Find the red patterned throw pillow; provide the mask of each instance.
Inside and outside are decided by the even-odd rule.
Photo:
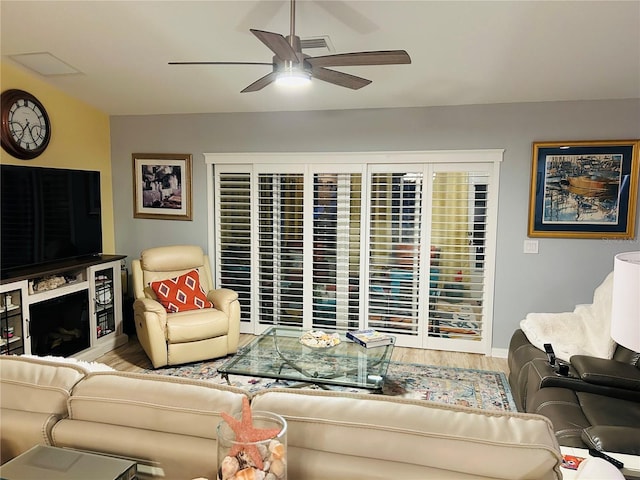
[[[212,308],[213,304],[207,299],[206,294],[200,284],[198,270],[194,270],[175,278],[154,282],[150,284],[159,301],[169,313],[208,308]]]

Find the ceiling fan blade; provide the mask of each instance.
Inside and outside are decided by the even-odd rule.
[[[314,67],[358,66],[373,65],[411,64],[411,59],[405,50],[393,50],[391,51],[382,51],[360,52],[347,53],[307,58],[306,61]]]
[[[272,72],[257,80],[242,90],[240,93],[245,93],[258,91],[262,89],[274,81],[276,80],[277,74],[276,72]]]
[[[320,67],[312,67],[312,76],[317,79],[340,86],[356,90],[370,84],[371,80],[366,79],[341,72]]]
[[[296,52],[285,38],[285,37],[279,34],[270,32],[253,29],[250,29],[251,32],[271,50],[272,50],[276,57],[282,61],[290,61],[296,64],[299,62]]]
[[[266,65],[273,66],[273,63],[259,62],[240,62],[208,61],[187,61],[185,62],[168,62],[169,65]]]

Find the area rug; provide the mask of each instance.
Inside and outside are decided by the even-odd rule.
[[[382,391],[375,392],[370,390],[336,386],[326,387],[332,390],[347,392],[370,393],[417,399],[424,399],[441,403],[459,405],[489,410],[510,411],[517,411],[505,374],[501,372],[395,362],[390,362]],[[238,375],[229,375],[229,384],[221,375],[217,370],[228,358],[152,370],[145,370],[145,373],[165,375],[210,381],[219,384],[228,384],[244,389],[251,393],[270,388],[298,386],[300,382]],[[303,388],[321,388],[312,385]]]

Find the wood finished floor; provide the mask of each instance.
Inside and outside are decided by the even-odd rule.
[[[395,347],[391,360],[409,363],[415,363],[485,370],[501,371],[508,375],[507,358],[490,357],[482,355],[434,350],[427,350],[411,348]],[[152,368],[151,363],[141,347],[135,336],[131,336],[126,344],[96,359],[96,361],[110,366],[118,371],[137,372]],[[254,335],[242,334],[240,338],[240,346],[244,345],[253,339]]]

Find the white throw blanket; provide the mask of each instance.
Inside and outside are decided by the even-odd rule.
[[[610,329],[613,276],[611,272],[595,290],[592,304],[584,305],[577,305],[573,312],[555,313],[530,313],[520,322],[520,326],[530,342],[536,347],[544,351],[544,343],[550,343],[554,350],[556,357],[565,361],[569,361],[572,355],[586,355],[608,359],[612,358],[616,344],[611,338]]]
[[[79,360],[73,357],[65,357],[46,355],[48,356],[40,356],[28,354],[24,354],[20,356],[37,359],[43,361],[61,363],[65,363],[83,368],[86,372],[114,371],[114,369],[107,365],[96,362],[88,362]]]

